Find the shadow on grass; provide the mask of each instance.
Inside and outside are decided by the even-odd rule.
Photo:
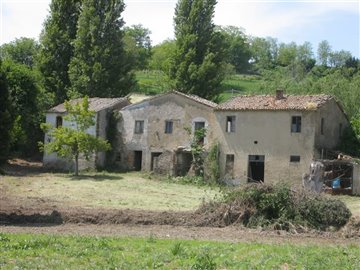
[[[0,213],[0,224],[3,225],[8,225],[29,226],[34,226],[30,224],[41,224],[44,226],[53,226],[58,225],[63,223],[63,219],[60,212],[59,212],[55,210],[50,213],[43,214],[43,213],[26,214],[20,213]]]
[[[73,175],[70,175],[65,177],[72,179],[70,180],[78,181],[85,180],[96,181],[113,180],[122,180],[123,178],[124,177],[113,175],[81,175],[77,176]]]

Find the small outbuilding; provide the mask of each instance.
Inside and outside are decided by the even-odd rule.
[[[94,98],[89,98],[89,109],[95,112],[95,124],[86,131],[87,133],[100,138],[107,139],[107,130],[110,117],[115,110],[119,110],[124,107],[130,104],[128,98],[100,98],[96,97]],[[66,126],[71,127],[75,124],[65,120],[66,110],[63,102],[62,103],[48,110],[46,114],[46,123],[50,123],[53,127]],[[74,165],[73,162],[59,157],[54,153],[44,153],[43,162],[44,166],[50,168],[64,170],[68,170],[72,169]],[[79,159],[79,169],[93,168],[100,167],[104,167],[106,163],[110,163],[114,160],[106,160],[109,156],[102,152],[97,153],[88,161],[82,158]],[[50,135],[45,134],[45,144],[51,141]],[[79,103],[83,99],[76,99],[69,101],[73,104]],[[115,157],[110,157],[111,159],[115,159]]]

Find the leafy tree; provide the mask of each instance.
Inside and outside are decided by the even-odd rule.
[[[176,47],[175,41],[173,40],[166,40],[161,43],[157,45],[152,48],[152,54],[151,59],[149,65],[151,69],[156,70],[160,70],[167,74],[168,74],[171,67],[171,63]]]
[[[73,43],[76,37],[78,19],[82,0],[52,0],[50,7],[50,13],[45,22],[40,38],[40,52],[38,62],[40,70],[43,76],[43,81],[46,91],[55,94],[55,103],[58,104],[63,102],[68,97],[67,92],[70,87],[70,82],[68,72],[70,62],[74,54],[74,47]]]
[[[35,64],[35,58],[37,54],[39,49],[39,45],[34,39],[28,38],[23,37],[9,43],[5,44],[0,47],[0,55],[2,59],[10,59],[16,63],[25,65],[31,68],[33,68]]]
[[[227,26],[225,27],[218,27],[218,31],[219,31],[224,35],[226,45],[225,46],[227,53],[228,63],[234,66],[236,72],[240,73],[244,73],[248,71],[250,67],[249,61],[251,57],[250,47],[247,36],[245,35],[244,30],[238,27],[234,26]]]
[[[71,159],[75,161],[75,175],[78,176],[78,161],[81,154],[88,160],[89,160],[92,154],[99,151],[105,151],[110,149],[110,144],[106,141],[100,138],[98,138],[90,134],[86,133],[86,130],[95,124],[94,118],[95,112],[89,110],[89,105],[88,98],[84,97],[81,103],[80,102],[73,104],[67,101],[65,103],[67,114],[64,119],[74,124],[73,128],[62,126],[55,128],[48,125],[50,124],[43,124],[42,127],[49,135],[52,140],[47,144],[40,143],[40,148],[49,153],[54,152],[61,157]]]
[[[351,53],[348,51],[341,50],[339,51],[335,51],[330,53],[329,58],[329,65],[332,67],[341,67],[346,65],[346,61],[352,57]]]
[[[20,152],[24,154],[33,154],[37,150],[36,143],[42,136],[42,133],[38,125],[42,122],[42,118],[39,99],[41,90],[38,84],[39,77],[36,72],[25,65],[16,63],[10,60],[5,60],[3,63],[3,70],[6,74],[7,81],[9,92],[9,99],[11,103],[12,111],[12,117],[14,124],[11,130],[11,150]]]
[[[6,161],[9,153],[10,139],[10,132],[12,124],[11,110],[10,106],[9,97],[9,91],[8,86],[6,80],[6,75],[2,67],[2,62],[0,58],[0,90],[1,88],[0,95],[0,143],[0,164]]]
[[[125,36],[124,38],[125,48],[128,52],[134,59],[135,65],[134,63],[134,68],[141,70],[142,69],[147,69],[151,55],[151,42],[150,37],[151,31],[140,24],[138,25],[133,25],[129,27],[124,27]]]
[[[176,48],[175,53],[170,72],[170,77],[174,79],[176,88],[180,91],[198,95],[204,98],[211,99],[216,98],[220,92],[220,84],[225,75],[223,69],[224,64],[223,59],[224,59],[223,36],[218,32],[214,31],[213,19],[216,0],[195,0],[191,1],[185,0],[179,0],[176,6],[174,21],[175,26]]]
[[[254,37],[250,39],[250,47],[252,58],[251,58],[253,66],[257,69],[270,69],[274,67],[277,61],[279,48],[278,47],[277,40],[272,38],[264,38]]]
[[[70,80],[72,85],[72,91],[81,95],[88,95],[91,97],[119,97],[127,94],[135,84],[134,75],[131,71],[132,67],[124,48],[123,39],[124,34],[121,28],[124,23],[121,17],[124,8],[124,4],[122,0],[83,0],[82,12],[79,18],[78,25],[77,36],[74,42],[75,49],[74,56],[71,61],[69,71]]]
[[[317,53],[318,61],[320,65],[327,66],[329,61],[329,57],[331,52],[331,47],[328,41],[326,40],[324,40],[319,43]]]

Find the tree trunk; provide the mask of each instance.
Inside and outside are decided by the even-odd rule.
[[[78,159],[79,155],[77,153],[75,156],[75,176],[78,176]]]

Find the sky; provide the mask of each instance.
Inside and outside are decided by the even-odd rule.
[[[218,25],[231,25],[242,27],[247,35],[262,37],[269,37],[277,38],[279,42],[289,43],[293,41],[299,44],[309,41],[312,45],[315,54],[318,44],[323,40],[329,41],[333,51],[345,50],[351,52],[353,56],[360,58],[360,0],[345,0],[341,1],[327,0],[253,0],[219,0],[215,10],[214,23]],[[29,37],[38,39],[42,29],[42,25],[49,11],[50,0],[0,0],[0,44],[7,43],[21,37]],[[126,25],[141,24],[152,32],[151,38],[154,45],[173,37],[173,17],[177,0],[124,0],[126,7],[122,15]]]

